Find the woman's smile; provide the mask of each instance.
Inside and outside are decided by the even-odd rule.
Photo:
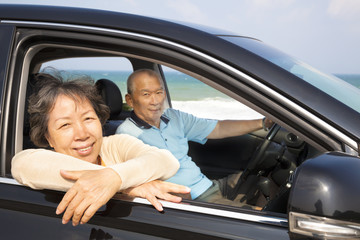
[[[93,149],[93,145],[95,144],[92,144],[86,147],[81,147],[75,148],[76,152],[77,150],[79,154],[82,155],[86,155],[90,154]]]

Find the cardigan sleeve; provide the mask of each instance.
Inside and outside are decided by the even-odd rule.
[[[159,149],[156,147],[145,144],[140,140],[132,136],[125,134],[117,134],[106,138],[104,138],[101,152],[101,156],[103,160],[111,159],[117,161],[109,167],[116,171],[120,176],[123,183],[120,189],[125,189],[130,187],[137,186],[143,183],[151,181],[156,179],[165,180],[173,176],[178,170],[180,165],[178,160],[167,150],[163,149]],[[122,162],[122,165],[117,163]]]
[[[44,149],[28,149],[20,152],[15,155],[12,160],[11,172],[13,177],[20,183],[35,189],[48,189],[66,191],[73,185],[73,182],[62,178],[60,174],[60,170],[98,170],[104,167],[87,162],[67,155]]]
[[[119,191],[130,187],[137,186],[156,179],[160,179],[164,180],[174,175],[179,168],[179,164],[176,159],[170,152],[146,145],[136,138],[126,135],[115,135],[118,137],[112,137],[104,138],[101,152],[100,154],[107,167],[111,168],[119,175],[122,180],[122,184]],[[13,157],[11,171],[13,176],[18,182],[35,189],[49,189],[65,191],[69,189],[73,184],[73,182],[62,178],[60,174],[60,170],[97,170],[105,167],[96,165],[67,155],[44,149],[28,149],[18,153]]]

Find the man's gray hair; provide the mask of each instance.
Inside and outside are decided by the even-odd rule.
[[[128,94],[132,94],[134,90],[134,81],[138,76],[142,74],[146,74],[151,77],[154,77],[158,79],[161,85],[163,85],[161,78],[159,74],[153,70],[149,69],[140,69],[135,71],[128,77],[127,82],[127,90]]]

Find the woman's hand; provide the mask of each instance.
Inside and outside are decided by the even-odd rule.
[[[168,182],[157,180],[155,180],[148,183],[145,183],[137,187],[127,189],[122,192],[134,197],[139,197],[146,198],[159,212],[163,211],[162,205],[157,198],[177,203],[181,202],[182,198],[172,194],[185,195],[191,196],[189,194],[191,190],[188,187]]]
[[[61,214],[66,209],[65,214],[64,212],[62,223],[65,224],[69,222],[72,217],[73,227],[79,224],[83,224],[89,221],[99,208],[109,201],[120,188],[122,181],[119,175],[113,170],[109,168],[105,168],[100,170],[69,171],[60,170],[61,176],[66,179],[76,181],[72,187],[67,192],[57,207],[56,214]]]

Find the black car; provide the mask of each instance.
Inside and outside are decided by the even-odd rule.
[[[352,239],[360,237],[360,164],[359,153],[360,131],[360,90],[333,76],[328,76],[256,39],[238,35],[215,29],[114,12],[72,8],[25,5],[0,5],[0,160],[0,239],[277,239]],[[72,59],[96,61],[100,69],[107,69],[107,62],[125,61],[128,72],[143,68],[153,69],[162,76],[167,92],[167,108],[174,105],[171,82],[168,72],[177,72],[229,98],[234,103],[240,102],[263,116],[273,119],[277,124],[269,131],[260,130],[244,136],[218,140],[210,140],[204,145],[190,143],[189,153],[207,176],[217,178],[242,170],[244,174],[238,184],[252,174],[258,176],[257,188],[263,197],[262,210],[253,210],[237,207],[186,200],[179,204],[162,201],[166,211],[158,213],[146,200],[139,198],[132,199],[122,194],[117,195],[98,211],[88,224],[75,227],[61,224],[61,216],[55,215],[55,208],[65,193],[51,190],[36,191],[17,183],[11,176],[11,160],[14,154],[24,149],[34,147],[29,138],[29,127],[27,111],[27,99],[32,90],[33,75],[52,65],[61,70],[61,63],[72,63]],[[105,135],[114,134],[115,129],[129,114],[129,109],[122,103],[123,87],[126,77],[116,81],[107,74],[100,74],[96,79],[105,100],[111,109],[111,117],[105,127]],[[91,71],[80,71],[76,74],[92,74]]]

